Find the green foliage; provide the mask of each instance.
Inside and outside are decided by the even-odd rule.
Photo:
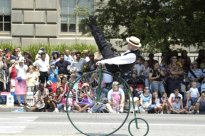
[[[51,55],[53,51],[59,51],[60,53],[64,53],[65,50],[68,50],[72,52],[72,51],[76,50],[80,52],[82,52],[84,50],[88,50],[93,53],[97,51],[96,45],[95,47],[94,45],[80,44],[68,45],[64,44],[56,45],[40,44],[32,44],[34,45],[25,46],[21,47],[22,52],[26,51],[27,52],[31,54],[32,58],[35,58],[35,55],[38,53],[39,49],[43,47],[49,55]],[[1,43],[0,46],[1,49],[9,48],[11,51],[12,53],[13,51],[17,46],[10,44],[5,44]]]
[[[203,0],[118,0],[109,0],[106,6],[102,6],[96,10],[98,14],[98,21],[102,29],[104,29],[105,34],[106,38],[125,38],[128,36],[134,35],[140,38],[144,47],[148,47],[149,46],[156,50],[160,49],[162,51],[167,50],[171,44],[178,44],[186,47],[191,45],[202,46],[202,43],[205,42],[205,1]],[[123,33],[119,33],[120,26],[123,26],[127,28]],[[110,31],[113,32],[115,33],[110,33]]]

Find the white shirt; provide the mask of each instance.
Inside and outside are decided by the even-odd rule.
[[[169,102],[172,103],[175,101],[175,97],[176,97],[175,93],[171,93],[170,96],[171,99],[173,99]],[[183,99],[183,98],[182,94],[179,93],[178,96],[179,97],[180,97],[182,101]]]
[[[41,55],[40,54],[36,54],[35,60],[37,60],[41,59]],[[45,59],[48,63],[49,65],[49,62],[50,58],[48,54],[47,53]]]
[[[191,97],[197,98],[199,95],[199,93],[198,88],[190,88],[189,92],[190,92]]]
[[[26,65],[21,66],[17,65],[14,67],[16,67],[17,73],[17,77],[21,77],[24,81],[27,77],[26,76],[26,72],[28,68],[28,66]]]
[[[133,70],[136,71],[138,76],[141,76],[143,73],[144,65],[142,64],[135,64]]]
[[[74,62],[74,60],[71,55],[67,56],[68,55],[64,55],[64,60],[70,62],[70,63]]]
[[[110,83],[114,80],[113,79],[112,75],[105,73],[103,73],[103,79],[105,82],[106,83]]]
[[[38,67],[40,72],[48,72],[49,66],[49,62],[45,60],[44,62],[42,59],[40,59],[36,61],[33,63],[33,65]]]
[[[98,63],[105,64],[112,64],[117,65],[130,64],[135,62],[136,60],[136,55],[133,53],[129,53],[127,52],[131,52],[129,50],[124,53],[120,55],[122,56],[120,56],[114,57],[109,59],[105,59],[98,62]],[[126,53],[128,53],[129,54],[123,55]]]

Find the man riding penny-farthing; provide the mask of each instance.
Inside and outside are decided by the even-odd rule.
[[[82,124],[77,121],[77,118],[74,122],[74,115],[68,111],[69,104],[67,104],[67,111],[68,117],[72,125],[81,133],[85,135],[110,135],[118,131],[124,124],[128,118],[130,111],[131,104],[135,110],[135,105],[130,88],[126,81],[122,78],[125,73],[130,72],[136,60],[140,55],[140,50],[139,50],[141,46],[140,39],[134,36],[129,36],[126,40],[128,44],[127,46],[128,50],[119,56],[115,56],[114,52],[111,48],[111,44],[107,42],[102,32],[97,25],[96,19],[97,18],[93,16],[89,18],[88,25],[95,40],[97,45],[100,52],[103,57],[104,58],[96,63],[100,66],[93,74],[93,72],[85,74],[81,77],[76,80],[71,88],[73,88],[74,84],[78,83],[82,84],[86,82],[91,85],[92,82],[86,77],[91,77],[95,74],[97,79],[97,84],[95,89],[90,88],[90,91],[87,87],[88,92],[83,91],[85,96],[86,93],[86,98],[88,98],[92,104],[90,104],[86,110],[93,113],[93,108],[97,112],[96,108],[102,109],[101,113],[96,113],[89,116],[89,121],[93,120],[97,120],[97,122],[102,121],[106,121],[98,118],[108,118],[109,121],[100,123],[100,127],[104,130],[94,131],[97,130],[82,129]],[[147,122],[143,119],[135,117],[137,112],[133,111],[134,115],[134,119],[132,119],[128,125],[128,128],[130,135],[147,135],[149,130],[149,126]],[[117,114],[118,116],[115,115],[109,119],[110,113],[109,115],[106,113],[106,109],[110,109],[111,106],[116,107],[118,100],[120,105],[127,106],[127,112],[119,110],[120,114]],[[103,75],[105,74],[110,75],[113,79],[113,85],[110,89],[109,93],[103,85]],[[74,95],[81,94],[81,89],[72,94]],[[108,129],[102,127],[107,125],[110,130],[107,132],[104,132]],[[112,128],[110,124],[118,126]],[[101,67],[105,66],[106,71]],[[69,93],[67,96],[67,101],[69,98]],[[104,98],[108,98],[107,103]],[[92,124],[96,125],[99,123],[94,123]],[[114,116],[116,119],[116,124],[115,122]],[[73,103],[78,104],[76,101]],[[86,126],[92,125],[91,123]],[[124,96],[126,97],[124,101]],[[117,83],[118,85],[114,85]],[[110,107],[106,106],[109,105]]]

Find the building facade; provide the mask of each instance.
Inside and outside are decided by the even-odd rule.
[[[95,44],[94,39],[90,36],[83,36],[82,33],[83,29],[85,29],[85,25],[82,25],[81,22],[82,19],[93,13],[95,6],[95,0],[0,0],[0,43],[9,43],[20,46],[24,46],[32,44],[49,44],[53,45],[62,44],[74,44],[78,43],[91,44]]]

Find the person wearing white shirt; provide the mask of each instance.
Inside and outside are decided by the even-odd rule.
[[[49,66],[49,62],[45,60],[46,56],[46,54],[44,53],[41,54],[41,59],[36,60],[33,64],[34,66],[38,67],[40,74],[39,79],[41,83],[44,83],[49,80],[48,79]]]
[[[49,64],[50,59],[49,55],[46,53],[45,53],[45,49],[43,48],[41,48],[38,52],[38,54],[36,54],[35,59],[36,60],[40,59],[41,57],[42,52],[43,54],[44,52],[45,54],[45,59]]]
[[[104,59],[105,60],[98,61],[97,64],[106,64],[106,67],[108,71],[114,73],[118,72],[125,73],[131,70],[132,67],[137,58],[140,54],[139,49],[141,46],[140,39],[134,36],[133,36],[126,38],[126,40],[128,44],[128,50],[119,56],[115,57],[114,55],[114,51],[111,48],[110,43],[106,42],[106,40],[103,33],[102,32],[97,26],[96,19],[96,17],[90,17],[88,22],[88,26],[90,27],[92,35],[93,35],[97,45]]]
[[[74,60],[70,54],[69,50],[65,50],[64,55],[64,60],[70,62],[70,63],[74,62]]]
[[[24,102],[25,106],[27,104],[26,101],[27,86],[26,81],[26,72],[28,68],[28,66],[26,65],[24,65],[24,58],[22,57],[20,58],[19,59],[19,63],[15,66],[17,73],[16,83],[15,90],[15,94],[17,95],[18,103],[19,101],[19,106],[23,106],[21,102],[21,96],[24,96]]]
[[[192,82],[191,84],[191,88],[189,90],[191,96],[192,102],[194,105],[196,103],[200,95],[197,87],[197,82]]]
[[[181,102],[183,99],[183,98],[182,94],[179,93],[179,89],[177,88],[175,88],[174,91],[174,93],[171,93],[168,100],[171,105],[173,105],[174,101],[175,101],[175,97],[180,97]]]

